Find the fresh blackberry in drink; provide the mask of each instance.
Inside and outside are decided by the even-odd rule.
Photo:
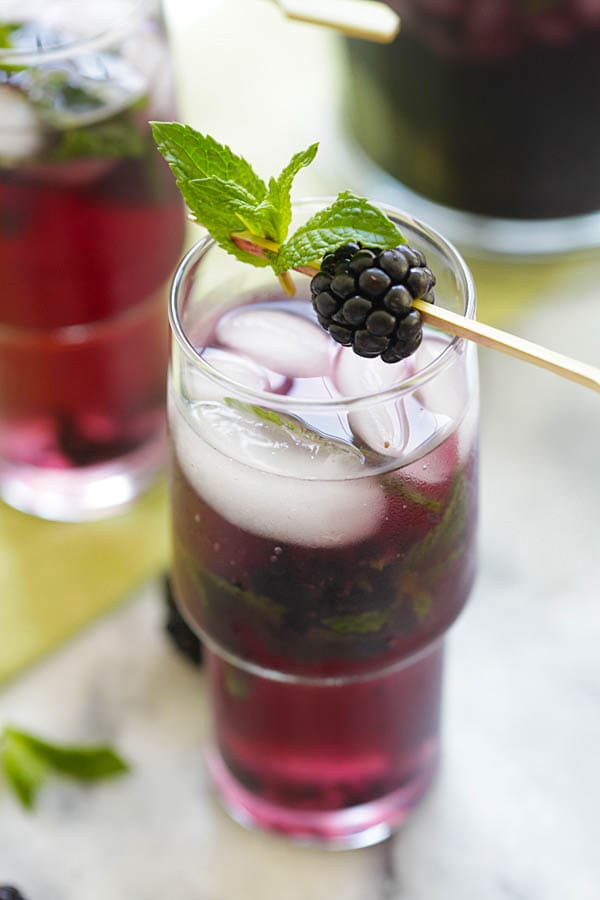
[[[326,256],[320,270],[311,282],[312,302],[319,322],[337,343],[352,347],[355,353],[366,358],[380,357],[385,363],[396,363],[414,353],[422,341],[422,315],[411,305],[414,298],[434,302],[435,277],[426,264],[425,258],[421,252],[405,245],[386,250],[361,248],[357,245],[346,244],[338,248],[335,274],[329,274],[330,264]]]

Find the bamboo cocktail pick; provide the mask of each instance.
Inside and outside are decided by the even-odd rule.
[[[600,369],[563,355],[509,333],[477,321],[464,317],[444,308],[440,308],[422,300],[414,300],[413,305],[421,314],[425,322],[447,333],[471,340],[483,346],[496,350],[538,366],[600,393]]]
[[[397,36],[400,26],[400,20],[396,13],[385,3],[378,0],[275,0],[281,10],[288,18],[309,23],[330,27],[347,36],[383,43],[389,43]]]

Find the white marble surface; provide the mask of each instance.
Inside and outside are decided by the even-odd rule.
[[[19,883],[30,900],[156,900],[167,897],[195,900],[596,900],[600,895],[600,658],[600,465],[600,402],[598,395],[488,351],[482,354],[482,511],[480,576],[470,606],[451,634],[446,686],[443,765],[433,790],[399,834],[381,847],[337,854],[292,846],[277,838],[245,831],[226,817],[213,799],[201,758],[209,724],[202,676],[180,659],[162,635],[160,599],[154,585],[0,692],[0,723],[10,722],[65,740],[111,740],[134,764],[131,776],[88,789],[58,781],[48,786],[34,815],[23,812],[4,789],[0,791],[0,882]],[[186,118],[243,148],[249,157],[279,167],[290,153],[319,135],[333,103],[322,83],[330,62],[320,52],[328,44],[310,28],[300,30],[292,54],[285,41],[291,32],[275,21],[272,5],[256,0],[259,18],[278,37],[269,56],[243,38],[251,25],[250,2],[206,0],[202,5],[170,0]],[[592,362],[600,361],[600,263],[588,264],[577,283],[562,286],[514,323],[519,333]],[[221,94],[207,88],[206,74],[219,58],[230,74],[225,93],[242,105],[228,108]],[[276,101],[285,87],[297,92],[295,118],[280,120]],[[319,188],[317,175],[302,174],[304,189]],[[234,123],[233,109],[253,110]]]

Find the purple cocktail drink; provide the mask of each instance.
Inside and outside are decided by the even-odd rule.
[[[41,16],[40,21],[10,22],[0,29],[0,112],[0,268],[4,276],[0,303],[0,493],[11,504],[49,518],[78,519],[112,511],[132,498],[155,474],[163,461],[164,395],[167,350],[165,286],[183,246],[184,219],[181,198],[153,144],[148,119],[170,111],[172,101],[168,53],[161,21],[151,14],[151,5],[123,3],[124,23],[109,23],[109,31],[82,35],[86,17],[98,12],[99,3],[87,6],[82,22],[58,27]]]
[[[229,810],[241,821],[338,846],[358,846],[379,840],[400,824],[432,779],[438,757],[443,636],[466,602],[475,569],[477,388],[474,350],[463,342],[428,330],[417,353],[396,365],[360,357],[336,343],[318,326],[300,276],[296,300],[285,299],[264,270],[250,272],[206,240],[186,258],[176,280],[171,313],[174,333],[169,402],[172,441],[173,577],[182,612],[204,639],[215,722],[215,741],[209,758],[213,777]],[[395,219],[411,244],[421,248],[437,273],[440,302],[472,316],[474,301],[469,275],[454,250],[433,233],[408,218]]]

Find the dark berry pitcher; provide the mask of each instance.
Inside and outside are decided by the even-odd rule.
[[[393,0],[391,4],[402,16],[402,32],[392,45],[384,46],[353,40],[347,42],[348,80],[345,108],[353,135],[369,157],[409,192],[412,200],[425,202],[422,211],[440,227],[450,226],[451,236],[492,249],[545,252],[595,244],[599,230],[595,214],[600,208],[600,120],[596,112],[600,90],[600,3],[596,0]],[[517,224],[502,229],[505,219]],[[450,216],[449,209],[466,215]]]

